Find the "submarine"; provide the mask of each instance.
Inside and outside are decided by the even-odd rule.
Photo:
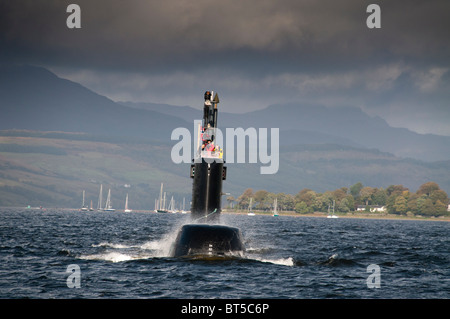
[[[198,128],[197,147],[190,169],[190,177],[193,181],[192,188],[191,223],[182,225],[172,246],[170,256],[175,257],[208,258],[243,257],[245,250],[242,233],[239,228],[222,225],[220,223],[222,188],[222,182],[226,179],[227,169],[224,165],[223,150],[220,145],[216,145],[216,134],[218,115],[219,96],[212,91],[205,91],[204,96],[203,119]]]

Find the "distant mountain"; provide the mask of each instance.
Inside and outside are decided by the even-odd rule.
[[[180,118],[181,119],[185,119],[191,122],[195,119],[200,119],[202,114],[200,108],[198,109],[188,106],[179,106],[167,104],[145,102],[136,102],[118,101],[117,103],[128,107],[138,109],[147,110],[155,112]],[[201,98],[201,94],[199,94],[200,98],[199,97],[200,107],[202,102]]]
[[[58,77],[44,68],[29,66],[0,66],[0,205],[12,205],[33,203],[33,205],[79,205],[80,195],[84,188],[95,201],[100,183],[111,185],[116,195],[123,199],[128,189],[122,185],[133,185],[135,208],[151,208],[161,182],[166,182],[178,200],[190,196],[192,183],[189,177],[189,163],[175,164],[171,161],[171,148],[177,142],[170,139],[172,130],[177,127],[193,128],[193,120],[202,118],[201,103],[198,109],[187,106],[175,106],[164,104],[121,102],[117,103],[78,84]],[[219,128],[280,128],[280,154],[279,171],[273,175],[261,175],[259,170],[262,164],[246,164],[228,163],[227,179],[224,183],[224,190],[238,196],[245,188],[263,189],[274,192],[296,193],[305,187],[320,192],[350,186],[358,182],[374,187],[387,187],[392,184],[402,184],[414,191],[425,182],[434,181],[450,194],[450,137],[418,134],[405,129],[393,128],[380,118],[369,116],[357,108],[329,108],[319,105],[306,105],[294,104],[274,105],[262,110],[240,114],[223,112],[227,106],[219,104]]]
[[[450,169],[450,161],[430,163],[417,160],[399,158],[389,153],[361,148],[331,144],[307,144],[280,148],[280,156],[279,171],[274,175],[259,175],[260,164],[228,164],[229,183],[233,185],[232,189],[247,185],[255,190],[262,189],[293,194],[304,188],[308,188],[318,192],[333,190],[343,187],[349,187],[360,181],[365,186],[386,188],[391,185],[401,184],[415,192],[425,181],[436,181],[446,192],[450,193],[450,180],[448,176]]]
[[[149,140],[162,140],[166,141],[174,127],[187,126],[184,120],[157,112],[132,108],[121,105],[78,84],[68,80],[62,79],[44,68],[24,65],[25,66],[0,66],[0,106],[1,110],[0,125],[1,129],[24,129],[46,131],[80,132],[111,137],[121,137],[126,136]]]
[[[130,205],[132,209],[153,209],[155,200],[159,195],[160,183],[164,181],[164,188],[169,198],[174,197],[179,205],[185,197],[188,208],[192,192],[192,181],[189,177],[189,163],[174,164],[170,159],[171,144],[155,145],[151,143],[123,143],[85,140],[73,133],[46,133],[26,131],[17,132],[0,131],[0,206],[8,206],[81,207],[82,191],[86,190],[86,200],[88,205],[92,199],[95,208],[99,195],[100,184],[102,183],[105,197],[107,189],[111,189],[114,209],[123,209],[126,193],[130,195]],[[362,182],[364,186],[381,187],[386,188],[390,185],[402,184],[414,192],[425,182],[436,181],[443,190],[450,194],[450,180],[447,175],[450,170],[450,161],[431,164],[416,160],[401,159],[391,154],[374,150],[331,144],[310,144],[280,148],[279,172],[273,175],[260,175],[261,163],[251,164],[227,163],[227,176],[222,189],[236,198],[247,188],[262,189],[272,192],[294,194],[305,188],[320,192],[331,191],[343,187],[348,188],[358,182]]]
[[[274,127],[280,129],[280,145],[319,144],[325,143],[376,149],[394,154],[399,157],[412,158],[427,161],[441,161],[450,159],[450,137],[430,134],[419,134],[403,128],[396,128],[389,126],[387,122],[379,117],[371,117],[360,109],[352,107],[341,107],[329,108],[321,105],[291,104],[271,105],[265,109],[241,114],[226,113],[222,111],[219,115],[219,126],[223,130],[227,127],[233,128],[242,127],[269,128]],[[195,119],[201,119],[201,111],[188,106],[182,107],[164,104],[120,102],[125,105],[154,111],[180,118],[190,123]]]
[[[117,137],[130,137],[140,140],[156,140],[162,142],[168,141],[174,128],[183,127],[193,130],[193,119],[201,119],[201,98],[198,109],[187,106],[175,106],[166,104],[122,102],[117,103],[74,82],[60,78],[44,68],[31,66],[3,65],[0,69],[0,106],[1,110],[0,125],[1,129],[24,129],[46,131],[80,132],[112,138]],[[450,160],[450,137],[430,134],[419,134],[403,128],[392,128],[382,118],[369,116],[360,109],[352,107],[328,108],[322,105],[291,104],[271,105],[265,109],[241,114],[234,114],[221,111],[219,115],[219,128],[229,128],[244,127],[267,128],[276,127],[280,129],[280,145],[317,144],[327,143],[378,149],[401,157],[419,159],[427,162]],[[219,104],[219,109],[227,107]]]
[[[369,116],[361,110],[353,107],[340,107],[330,108],[319,105],[284,104],[286,105],[273,105],[263,110],[252,112],[248,119],[258,127],[279,126],[285,129],[314,131],[350,140],[356,144],[370,149],[374,148],[403,157],[408,157],[428,161],[450,160],[450,137],[430,134],[419,134],[403,128],[392,128],[382,118]]]

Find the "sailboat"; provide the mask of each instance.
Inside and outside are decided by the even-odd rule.
[[[92,200],[91,199],[89,211],[94,211]]]
[[[252,206],[252,202],[253,198],[250,198],[250,201],[248,209],[248,214],[246,215],[251,216],[255,216],[255,213],[251,210]]]
[[[167,213],[167,210],[165,210],[165,192],[164,195],[164,205],[163,202],[163,183],[161,183],[160,196],[159,203],[159,207],[157,207],[156,212],[159,213]]]
[[[183,197],[183,203],[182,214],[186,214],[187,213],[185,209],[185,197]]]
[[[83,190],[83,199],[82,204],[81,211],[88,211],[88,208],[85,204],[85,190]]]
[[[104,210],[105,211],[114,211],[116,210],[112,208],[111,199],[111,192],[109,188],[108,193],[108,195]]]
[[[168,211],[172,213],[176,213],[175,204],[173,196],[172,195],[171,200],[169,206]]]
[[[275,198],[274,203],[273,216],[278,216],[277,207],[277,198]]]
[[[132,210],[128,208],[128,194],[127,192],[126,198],[124,212],[132,212]]]
[[[335,204],[335,200],[333,200],[333,202],[332,211],[330,215],[330,204],[328,207],[328,213],[327,218],[338,218],[337,214],[336,216],[334,212]]]
[[[97,211],[103,211],[102,204],[102,185],[101,183],[100,189],[99,196],[98,200]]]

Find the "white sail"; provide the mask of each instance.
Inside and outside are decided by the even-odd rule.
[[[97,210],[99,211],[103,210],[102,205],[102,185],[101,183],[100,189],[98,203]]]
[[[182,214],[186,214],[187,213],[185,209],[185,197],[183,197],[183,201]]]
[[[328,214],[327,218],[338,218],[337,214],[336,216],[335,213],[335,209],[334,211],[335,205],[335,200],[333,200],[332,212],[330,214],[330,204],[328,207]]]
[[[162,204],[163,200],[162,195],[163,197],[163,183],[161,183],[160,195],[159,202],[159,210],[162,210],[163,209]]]
[[[275,198],[274,203],[273,217],[274,216],[278,216],[277,207],[277,198]]]
[[[85,190],[83,190],[83,197],[81,210],[83,211],[87,211],[88,209],[88,208],[85,204]]]
[[[161,209],[166,210],[166,192],[164,192],[163,203],[163,208]]]
[[[114,211],[116,210],[112,208],[111,199],[111,191],[109,188],[108,193],[107,199],[104,210],[107,211]]]
[[[131,212],[132,210],[128,208],[128,194],[127,192],[126,198],[124,212]]]
[[[252,202],[253,198],[250,198],[250,202],[248,208],[248,215],[250,216],[254,216],[255,214],[252,210]]]
[[[168,210],[168,211],[172,213],[175,213],[176,212],[175,207],[174,199],[172,195],[169,205]]]
[[[163,183],[161,183],[161,187],[160,191],[159,202],[157,203],[157,207],[156,212],[159,213],[167,213],[165,206],[166,199],[166,195],[165,191],[163,194]]]

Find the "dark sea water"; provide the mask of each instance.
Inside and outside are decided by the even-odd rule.
[[[225,298],[239,299],[248,298],[271,299],[275,298],[314,299],[330,298],[347,299],[401,299],[405,298],[446,299],[450,297],[449,237],[450,223],[442,221],[427,221],[311,218],[304,217],[228,215],[222,214],[221,223],[240,228],[245,238],[246,258],[212,261],[168,257],[170,246],[180,226],[189,221],[189,215],[173,214],[107,212],[86,212],[55,210],[2,209],[0,211],[0,298],[55,298],[59,299],[80,298]],[[69,265],[78,265],[80,272],[79,288],[68,288],[68,279],[72,272],[67,272]],[[379,266],[379,278],[371,271],[369,265]],[[368,287],[379,282],[379,288]]]

